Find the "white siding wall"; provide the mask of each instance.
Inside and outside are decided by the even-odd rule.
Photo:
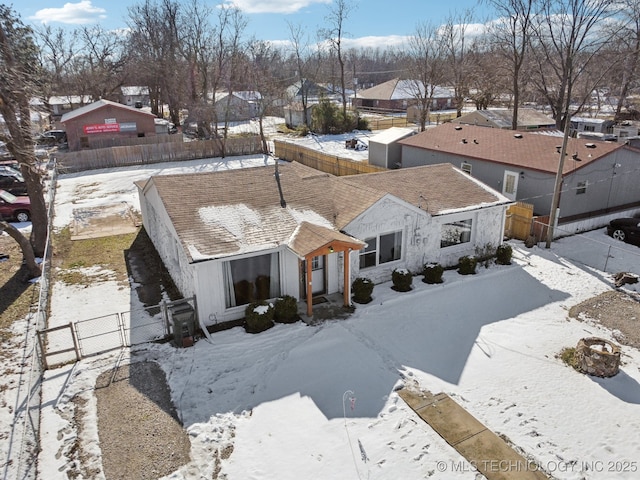
[[[192,265],[196,273],[194,277],[194,288],[198,305],[198,313],[206,325],[212,325],[216,323],[238,319],[244,317],[246,305],[226,309],[225,287],[223,269],[223,263],[229,259],[221,259],[196,263]],[[296,298],[300,298],[298,257],[282,245],[279,249],[260,252],[261,255],[279,251],[280,257],[281,295],[290,295]],[[230,257],[231,260],[240,257]]]
[[[191,296],[195,293],[194,286],[194,273],[178,241],[177,235],[169,218],[156,193],[155,188],[153,188],[140,198],[141,209],[143,213],[143,223],[149,237],[178,289],[185,298]]]
[[[354,251],[351,257],[351,281],[359,276],[366,277],[377,283],[390,281],[392,271],[396,268],[406,268],[415,274],[420,274],[425,263],[437,262],[446,267],[456,265],[462,255],[475,255],[477,246],[483,248],[490,243],[494,248],[502,243],[504,226],[505,206],[488,207],[481,209],[433,217],[423,211],[395,201],[386,197],[346,228],[346,233],[363,240],[375,236],[400,230],[403,232],[402,257],[399,261],[391,262],[381,265],[360,270],[359,265],[359,253]],[[470,242],[440,249],[442,225],[456,221],[471,219],[473,228]]]

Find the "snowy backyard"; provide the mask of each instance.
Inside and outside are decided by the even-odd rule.
[[[396,390],[406,384],[436,392],[446,392],[487,427],[507,439],[521,453],[556,479],[632,479],[640,476],[640,351],[622,344],[622,368],[617,376],[605,379],[586,376],[567,366],[557,355],[566,347],[575,347],[580,338],[597,336],[619,343],[619,335],[600,326],[595,320],[569,318],[570,307],[614,288],[611,274],[625,270],[640,275],[640,248],[614,241],[601,229],[555,241],[550,250],[541,245],[528,249],[515,240],[512,266],[478,266],[478,274],[468,277],[446,270],[443,284],[429,285],[414,277],[412,292],[395,292],[390,283],[375,285],[372,303],[357,306],[351,317],[310,326],[303,323],[281,324],[254,336],[240,327],[212,334],[212,341],[202,338],[193,347],[177,349],[169,343],[144,345],[47,371],[43,388],[42,441],[38,467],[42,479],[66,479],[67,454],[80,432],[72,417],[73,397],[86,399],[81,442],[87,454],[82,460],[99,466],[101,462],[94,387],[97,377],[118,362],[155,361],[165,372],[176,409],[191,440],[191,462],[164,479],[224,478],[229,479],[477,479],[479,474],[399,398]],[[137,211],[139,207],[135,182],[158,174],[246,168],[274,161],[260,155],[88,172],[61,176],[57,182],[55,228],[70,224],[73,209],[125,202]],[[50,322],[67,322],[106,313],[128,311],[138,302],[135,292],[106,279],[87,287],[54,285]],[[232,448],[232,454],[223,459],[215,478],[213,452]],[[637,297],[640,287],[636,284],[622,288]],[[3,408],[3,424],[12,421]],[[11,448],[5,439],[0,442],[5,450]]]

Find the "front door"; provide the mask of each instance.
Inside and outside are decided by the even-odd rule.
[[[519,175],[517,172],[510,171],[506,170],[504,173],[503,185],[502,194],[510,200],[515,201],[517,197],[517,190]]]
[[[325,256],[318,256],[312,258],[312,294],[317,295],[322,294],[326,292],[325,279]]]

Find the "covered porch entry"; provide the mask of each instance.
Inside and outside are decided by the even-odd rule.
[[[300,260],[301,286],[300,295],[306,302],[307,317],[313,317],[313,301],[314,293],[326,293],[327,277],[332,274],[328,268],[330,255],[337,255],[339,264],[343,271],[343,304],[347,307],[351,305],[350,292],[350,253],[354,250],[358,251],[364,246],[364,242],[344,234],[339,231],[306,222],[302,222],[290,245],[291,249],[297,254]]]

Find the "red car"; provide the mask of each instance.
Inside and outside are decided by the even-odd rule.
[[[31,219],[30,212],[30,200],[28,196],[16,196],[4,190],[0,190],[0,219],[8,221],[27,222]]]

